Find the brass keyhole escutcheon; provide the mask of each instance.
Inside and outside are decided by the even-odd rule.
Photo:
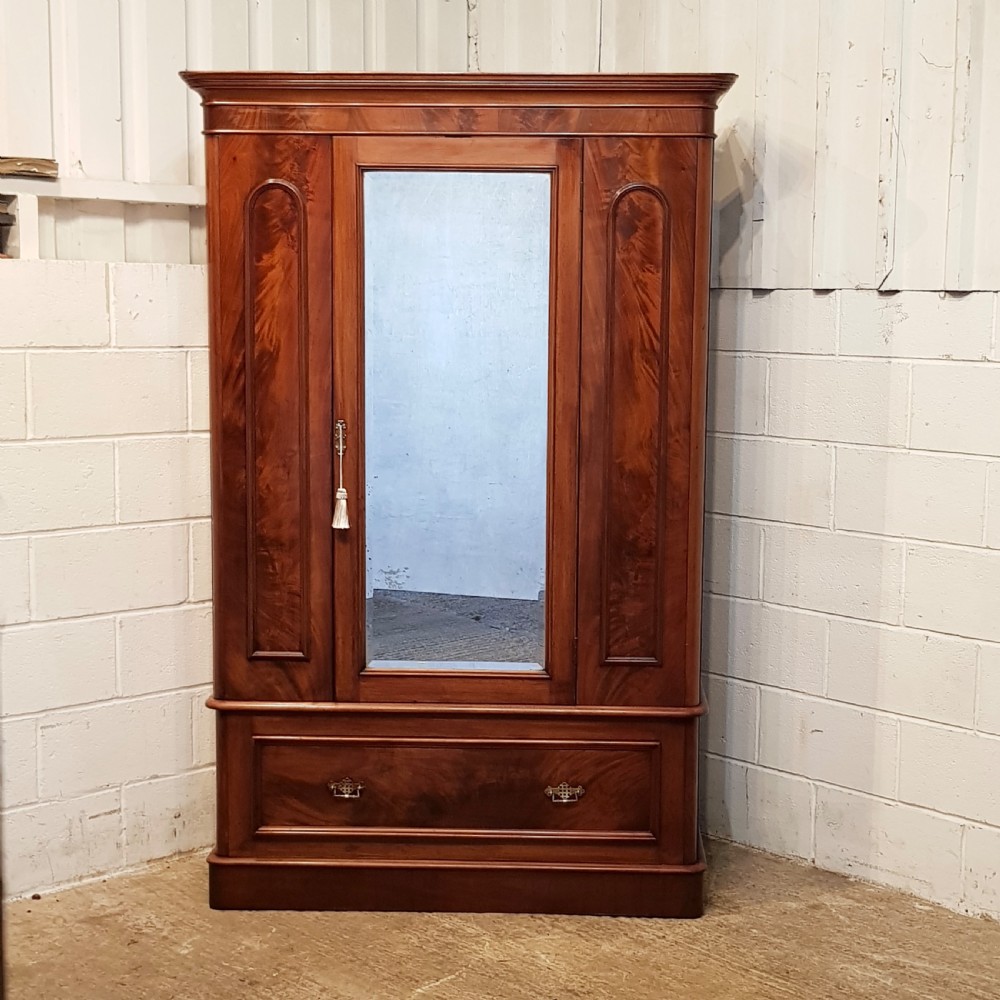
[[[547,786],[543,792],[555,804],[566,804],[578,801],[580,797],[585,794],[585,788],[581,785],[572,786],[565,782],[562,782],[555,786]]]

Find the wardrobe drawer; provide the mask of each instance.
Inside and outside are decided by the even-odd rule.
[[[465,832],[475,836],[516,831],[572,837],[602,834],[655,837],[658,811],[659,742],[509,740],[318,738],[259,736],[254,738],[257,785],[255,817],[258,834],[298,830],[414,831]]]

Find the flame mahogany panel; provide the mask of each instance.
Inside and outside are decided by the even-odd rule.
[[[697,701],[697,649],[688,649],[688,573],[690,520],[703,514],[688,502],[692,476],[700,478],[691,456],[695,341],[705,335],[695,316],[696,297],[708,291],[696,288],[695,259],[700,140],[618,138],[585,139],[580,501],[578,699],[581,704],[682,705]]]
[[[300,190],[288,181],[269,180],[254,190],[246,201],[246,371],[248,503],[248,655],[254,659],[308,659],[309,647],[309,465],[307,427],[308,403],[308,297],[305,205]]]
[[[364,836],[389,828],[410,833],[481,831],[508,838],[512,832],[533,831],[655,841],[656,792],[653,781],[659,744],[564,740],[390,739],[262,737],[255,739],[260,786],[258,833],[307,829]],[[545,789],[562,783],[585,788],[577,802],[558,803],[545,796]],[[364,786],[357,799],[333,797],[326,784],[348,777]]]
[[[697,783],[691,766],[697,755],[697,716],[654,716],[538,706],[523,714],[509,708],[396,706],[386,712],[358,703],[258,710],[250,706],[220,712],[219,852],[224,854],[278,859],[515,860],[592,863],[696,864]],[[544,787],[563,782],[586,789],[577,802],[553,804],[544,794]],[[359,799],[334,799],[325,785],[348,778],[367,786]]]
[[[662,460],[668,333],[667,327],[670,218],[665,196],[658,189],[638,184],[624,188],[616,195],[608,213],[608,341],[606,418],[610,455],[604,470],[604,544],[602,574],[602,658],[605,663],[645,663],[661,667],[660,651],[663,532],[657,528],[663,519],[665,464]]]
[[[325,698],[331,696],[330,495],[330,411],[331,239],[329,222],[331,163],[329,138],[229,136],[209,141],[209,227],[213,260],[226,262],[211,271],[212,341],[213,521],[216,676],[216,691],[224,696],[256,700]]]
[[[234,132],[284,133],[320,131],[349,135],[477,134],[500,136],[520,135],[529,132],[559,136],[601,135],[611,129],[620,129],[623,133],[659,135],[666,131],[676,134],[711,136],[713,110],[695,107],[662,109],[632,108],[624,121],[621,110],[597,107],[575,108],[492,107],[442,108],[414,108],[410,106],[383,106],[359,108],[352,106],[271,107],[224,105],[207,109],[207,132],[219,134]]]

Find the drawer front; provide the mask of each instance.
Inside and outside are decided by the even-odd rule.
[[[254,738],[257,777],[256,822],[258,836],[295,830],[376,832],[380,830],[509,835],[528,832],[573,838],[615,835],[653,840],[658,832],[659,742],[509,740],[317,738],[258,736]]]

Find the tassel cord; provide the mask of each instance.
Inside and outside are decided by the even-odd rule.
[[[347,508],[347,492],[344,486],[343,478],[344,428],[343,422],[338,421],[337,428],[337,448],[339,468],[338,489],[337,488],[332,524],[332,528],[339,530],[345,530],[349,528],[349,520]]]

